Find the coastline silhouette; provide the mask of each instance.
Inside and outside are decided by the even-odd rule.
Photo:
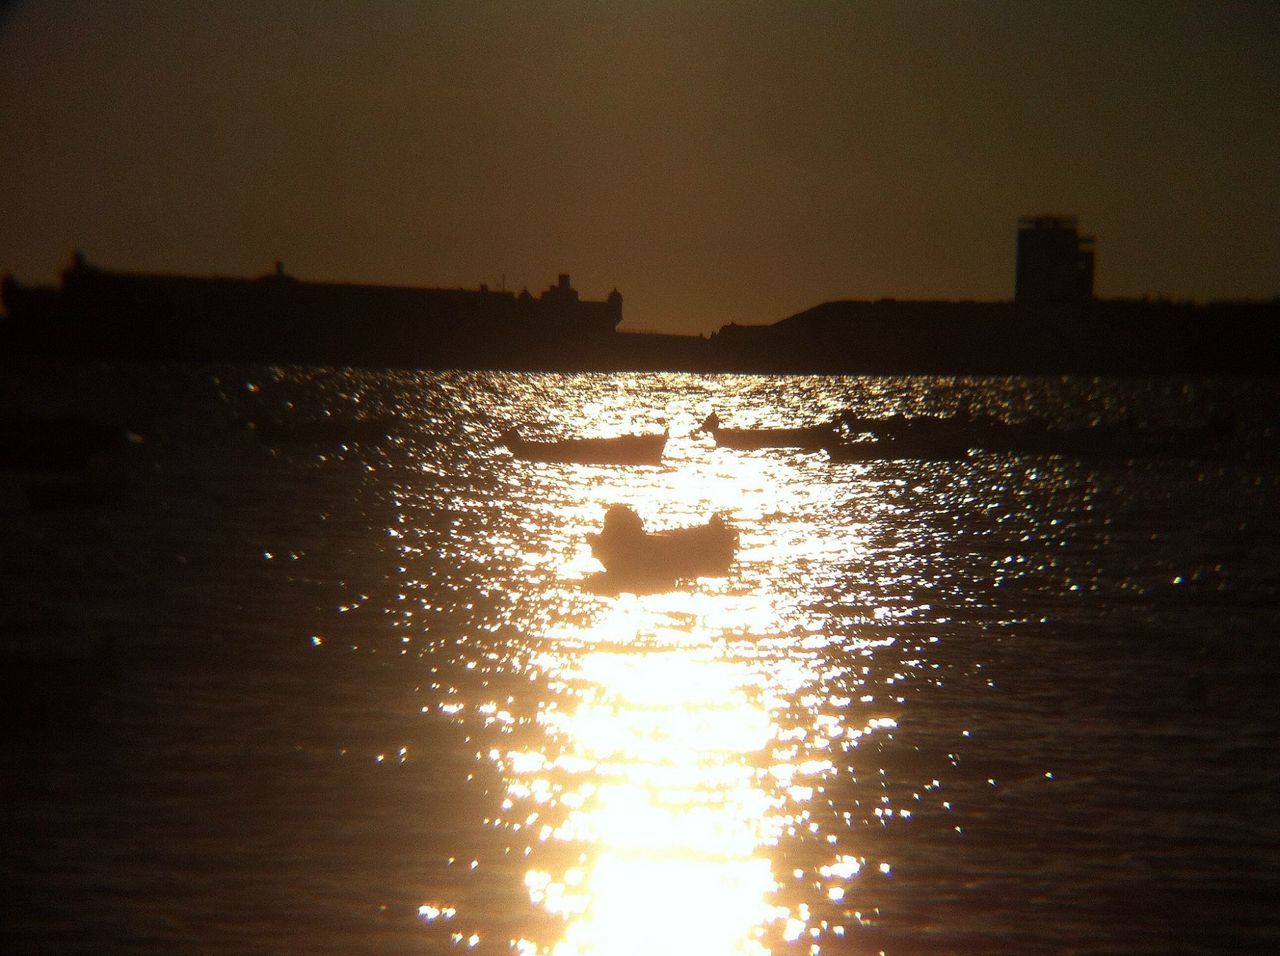
[[[1019,225],[1012,301],[844,300],[825,302],[769,325],[726,325],[710,336],[621,332],[623,295],[615,288],[602,300],[582,299],[566,273],[538,296],[480,287],[473,290],[304,281],[287,274],[280,262],[261,278],[235,278],[117,272],[97,267],[77,252],[58,286],[25,286],[11,275],[4,277],[0,356],[23,357],[305,364],[352,367],[540,371],[668,371],[824,374],[1273,374],[1271,357],[1280,345],[1280,299],[1213,302],[1096,298],[1093,293],[1094,239],[1079,234],[1074,216],[1026,216]]]

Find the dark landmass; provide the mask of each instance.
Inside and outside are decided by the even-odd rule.
[[[274,272],[258,278],[201,277],[118,272],[96,268],[78,254],[57,287],[26,287],[6,276],[2,291],[6,315],[0,342],[6,355],[216,362],[260,362],[371,367],[448,368],[520,368],[569,367],[591,363],[609,349],[622,316],[622,297],[615,291],[603,302],[581,301],[566,275],[539,296],[487,289],[467,290],[301,281],[285,273],[278,262]]]
[[[1274,374],[1280,347],[1280,300],[1199,304],[1135,300],[1092,300],[1074,305],[1007,302],[842,301],[825,303],[768,327],[728,326],[708,341],[722,370],[783,373],[1088,374],[1148,375],[1153,374]]]
[[[1273,374],[1280,347],[1280,300],[1207,303],[1094,299],[1087,288],[1066,297],[1045,296],[1025,282],[1020,248],[1018,299],[1005,301],[830,301],[768,326],[728,325],[709,337],[618,332],[623,299],[616,290],[604,301],[582,301],[565,276],[539,296],[502,291],[421,288],[299,281],[278,269],[257,279],[117,273],[92,266],[78,255],[58,287],[29,287],[6,276],[2,289],[6,316],[0,320],[0,356],[243,363],[252,362],[374,367],[574,371],[663,371],[842,374]]]

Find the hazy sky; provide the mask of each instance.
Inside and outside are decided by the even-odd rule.
[[[1107,296],[1163,294],[1200,299],[1280,295],[1280,4],[1266,0],[1062,0],[872,0],[759,2],[466,0],[462,2],[36,2],[0,3],[0,269],[32,281],[51,281],[76,246],[107,268],[259,275],[278,257],[299,278],[474,287],[482,282],[538,292],[566,270],[586,298],[603,298],[615,285],[625,296],[625,327],[708,332],[728,322],[769,323],[829,298],[1011,298],[1017,217],[1038,212],[1072,212],[1097,239],[1097,293]]]

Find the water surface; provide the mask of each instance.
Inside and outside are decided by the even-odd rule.
[[[93,467],[119,491],[91,507],[32,508],[27,470],[4,471],[3,629],[24,653],[85,655],[114,635],[115,674],[102,705],[66,726],[14,729],[3,757],[7,948],[30,952],[529,953],[1267,952],[1277,940],[1277,602],[1280,590],[1274,383],[1208,381],[374,373],[319,369],[21,366],[14,370],[7,414],[76,414],[125,423],[137,439]],[[963,461],[831,464],[822,453],[728,451],[691,432],[712,409],[730,426],[810,424],[848,407],[865,416],[983,411],[1007,420],[1177,429],[1228,411],[1237,423],[1231,448],[1202,458],[980,454]],[[717,511],[740,530],[742,546],[732,572],[649,594],[595,594],[587,538],[612,503],[631,504],[652,528],[698,523]],[[539,438],[671,430],[661,467],[612,468],[516,462],[496,441],[510,423]]]

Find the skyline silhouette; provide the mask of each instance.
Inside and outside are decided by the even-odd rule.
[[[1100,241],[1096,288],[1101,297],[1269,298],[1280,288],[1280,122],[1272,105],[1279,99],[1280,12],[1273,4],[871,4],[578,6],[468,5],[216,8],[181,2],[128,6],[10,4],[0,24],[1,189],[7,198],[0,271],[47,282],[75,246],[122,270],[251,276],[279,257],[301,278],[438,287],[540,288],[548,269],[569,268],[582,288],[625,290],[628,329],[708,333],[726,324],[770,322],[815,302],[855,297],[1009,299],[1014,247],[1008,224],[1023,213],[1071,211]]]
[[[583,299],[565,272],[539,296],[489,288],[451,289],[302,280],[285,272],[281,260],[265,275],[241,277],[133,273],[101,268],[76,251],[58,286],[31,285],[5,274],[0,294],[0,352],[8,356],[111,358],[197,362],[269,362],[342,367],[540,371],[674,371],[827,374],[1276,374],[1271,358],[1280,344],[1280,298],[1199,303],[1190,300],[1102,298],[1094,292],[1094,237],[1080,234],[1076,217],[1036,215],[1018,220],[1015,297],[1004,301],[875,299],[826,301],[769,324],[727,324],[709,336],[623,331],[623,296],[615,287],[604,300]]]

